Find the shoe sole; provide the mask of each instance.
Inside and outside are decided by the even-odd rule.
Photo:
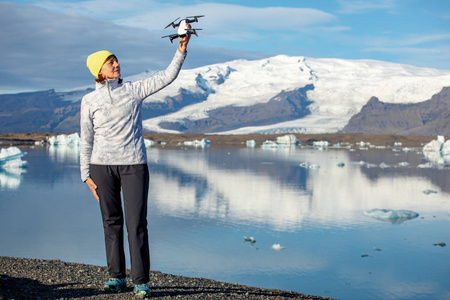
[[[117,292],[121,292],[125,291],[126,288],[125,287],[123,288],[118,288],[104,287],[104,291],[109,292],[115,293]]]
[[[145,292],[136,292],[135,295],[136,296],[143,299],[150,298],[151,296],[152,295]]]

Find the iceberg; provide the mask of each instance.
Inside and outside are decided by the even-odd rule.
[[[72,133],[74,134],[67,135],[63,134],[55,136],[49,137],[47,141],[51,146],[62,145],[79,145],[80,139],[80,137],[78,133]]]
[[[299,143],[295,135],[291,134],[289,135],[288,135],[277,137],[277,143],[279,144],[283,144],[298,145]]]
[[[441,141],[437,140],[434,140],[424,145],[423,150],[423,152],[440,152],[443,144]]]
[[[429,189],[426,189],[422,192],[427,195],[434,193],[435,194],[439,193],[437,191]]]
[[[329,144],[329,142],[327,141],[313,141],[313,146],[316,150],[323,151],[328,150]]]
[[[148,148],[156,144],[156,142],[152,141],[154,140],[144,139],[145,147]]]
[[[24,154],[19,148],[15,147],[12,147],[8,148],[4,148],[0,150],[0,167],[4,169],[17,169],[24,168],[28,165],[27,161],[21,160],[24,155]]]
[[[412,211],[404,210],[399,210],[379,209],[372,209],[374,210],[365,211],[364,214],[373,218],[379,220],[392,224],[399,224],[407,220],[413,219],[418,217],[420,215],[417,213]]]
[[[450,155],[450,140],[448,140],[442,145],[441,152],[444,156],[449,155]]]
[[[329,142],[327,141],[314,141],[313,144],[314,147],[319,148],[327,148],[329,146]]]
[[[205,147],[209,145],[210,145],[210,141],[204,138],[204,139],[201,140],[187,141],[184,142],[184,145],[188,146],[192,146],[199,147],[197,146]]]
[[[280,143],[269,140],[265,140],[261,145],[261,148],[264,149],[289,149],[295,146],[292,144]]]
[[[279,244],[273,244],[271,248],[274,250],[278,251],[286,249],[286,247],[282,246]]]
[[[440,165],[450,164],[450,140],[446,141],[443,136],[437,136],[437,140],[434,140],[424,145],[423,149],[423,153],[426,159],[435,164]]]
[[[279,144],[273,141],[267,140],[262,143],[261,148],[266,149],[275,148],[279,148]]]
[[[246,142],[246,146],[252,148],[254,148],[256,145],[256,141],[254,140],[247,140]]]

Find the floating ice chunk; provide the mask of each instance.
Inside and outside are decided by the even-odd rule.
[[[287,248],[283,246],[282,246],[279,244],[273,244],[271,248],[277,251],[283,250]]]
[[[28,166],[28,162],[23,160],[20,158],[18,159],[6,161],[4,164],[0,164],[0,168],[1,167],[5,169],[16,169],[25,168]]]
[[[435,164],[441,165],[445,165],[446,163],[450,163],[450,141],[445,142],[444,136],[438,136],[437,140],[434,140],[426,144],[423,148],[423,153],[426,159]]]
[[[413,219],[418,217],[420,215],[417,213],[412,211],[404,210],[399,210],[379,209],[372,209],[374,210],[365,211],[364,214],[365,215],[369,216],[375,219],[387,222],[391,224],[399,224],[407,220]]]
[[[428,163],[420,164],[416,167],[421,168],[425,168],[423,169],[429,168],[433,168],[433,164],[430,162],[426,162]]]
[[[310,169],[319,169],[320,167],[319,165],[315,164],[311,164],[308,162],[302,162],[304,163],[300,163],[300,167]]]
[[[254,147],[256,146],[256,141],[254,140],[247,140],[246,142],[246,146],[249,147],[253,148]]]
[[[357,164],[361,165],[361,166],[366,164],[366,162],[364,161],[351,161],[351,164]]]
[[[443,144],[445,143],[440,140],[438,139],[439,140],[434,140],[426,144],[425,145],[422,150],[424,151],[422,152],[440,152]]]
[[[300,163],[300,167],[307,168],[309,168],[310,165],[309,162],[302,162],[304,163]]]
[[[63,134],[55,136],[50,137],[47,141],[49,144],[54,146],[59,145],[79,145],[80,139],[80,137],[78,133],[72,133],[74,134],[67,135]]]
[[[210,145],[210,141],[204,138],[204,139],[201,140],[187,141],[184,142],[184,145],[189,146],[194,146],[199,147],[197,146],[205,147],[209,145]]]
[[[250,242],[254,243],[257,241],[253,238],[255,237],[249,237],[249,238],[245,236],[244,237],[244,241],[246,242]]]
[[[273,141],[267,140],[262,143],[261,148],[265,149],[278,148],[279,148],[279,144]]]
[[[145,147],[148,148],[156,144],[156,142],[152,140],[146,139],[144,139]]]
[[[288,135],[277,137],[277,143],[282,144],[286,144],[297,145],[299,142],[296,137],[295,135],[291,134],[289,135]]]
[[[24,155],[22,151],[19,148],[15,147],[10,147],[8,148],[2,148],[0,151],[0,163],[1,161],[5,162],[11,160],[15,160],[22,157]]]
[[[314,147],[321,148],[325,148],[329,146],[329,142],[327,141],[314,141],[313,144]]]
[[[0,150],[0,167],[4,169],[18,169],[27,167],[28,163],[28,162],[21,159],[24,155],[24,154],[19,148],[15,147],[11,147],[7,148],[4,148]]]
[[[442,145],[441,150],[442,155],[450,155],[450,140],[447,141]]]
[[[246,242],[250,243],[250,246],[253,247],[256,242],[256,241],[253,237],[249,237],[249,238],[245,236],[244,237],[244,242]]]
[[[267,140],[261,144],[261,148],[264,149],[289,149],[294,146],[290,144],[281,144],[273,141]]]
[[[437,191],[429,189],[427,189],[422,192],[427,195],[428,195],[432,193],[439,193]]]

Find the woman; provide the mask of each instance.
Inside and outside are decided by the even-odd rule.
[[[143,100],[173,82],[178,75],[185,58],[187,46],[190,36],[180,37],[180,43],[172,62],[165,71],[160,72],[149,78],[135,82],[122,83],[120,65],[115,55],[108,51],[99,51],[92,54],[87,58],[87,66],[96,79],[96,90],[83,97],[81,105],[80,166],[82,179],[88,186],[100,204],[104,230],[108,270],[110,279],[104,286],[105,291],[123,291],[126,287],[126,274],[123,233],[124,218],[122,210],[121,189],[123,194],[125,217],[130,251],[131,273],[136,295],[146,297],[150,296],[150,290],[148,286],[150,266],[150,260],[147,225],[147,202],[149,183],[149,176],[146,151],[143,135],[141,109]]]

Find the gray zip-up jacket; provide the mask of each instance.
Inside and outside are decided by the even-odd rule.
[[[95,90],[82,98],[80,116],[80,160],[81,178],[84,182],[90,177],[89,164],[108,165],[131,165],[147,163],[147,155],[143,135],[141,110],[143,100],[173,82],[178,75],[186,55],[178,50],[167,69],[156,74],[149,78],[134,82],[121,83],[120,79],[107,80],[96,84]]]

